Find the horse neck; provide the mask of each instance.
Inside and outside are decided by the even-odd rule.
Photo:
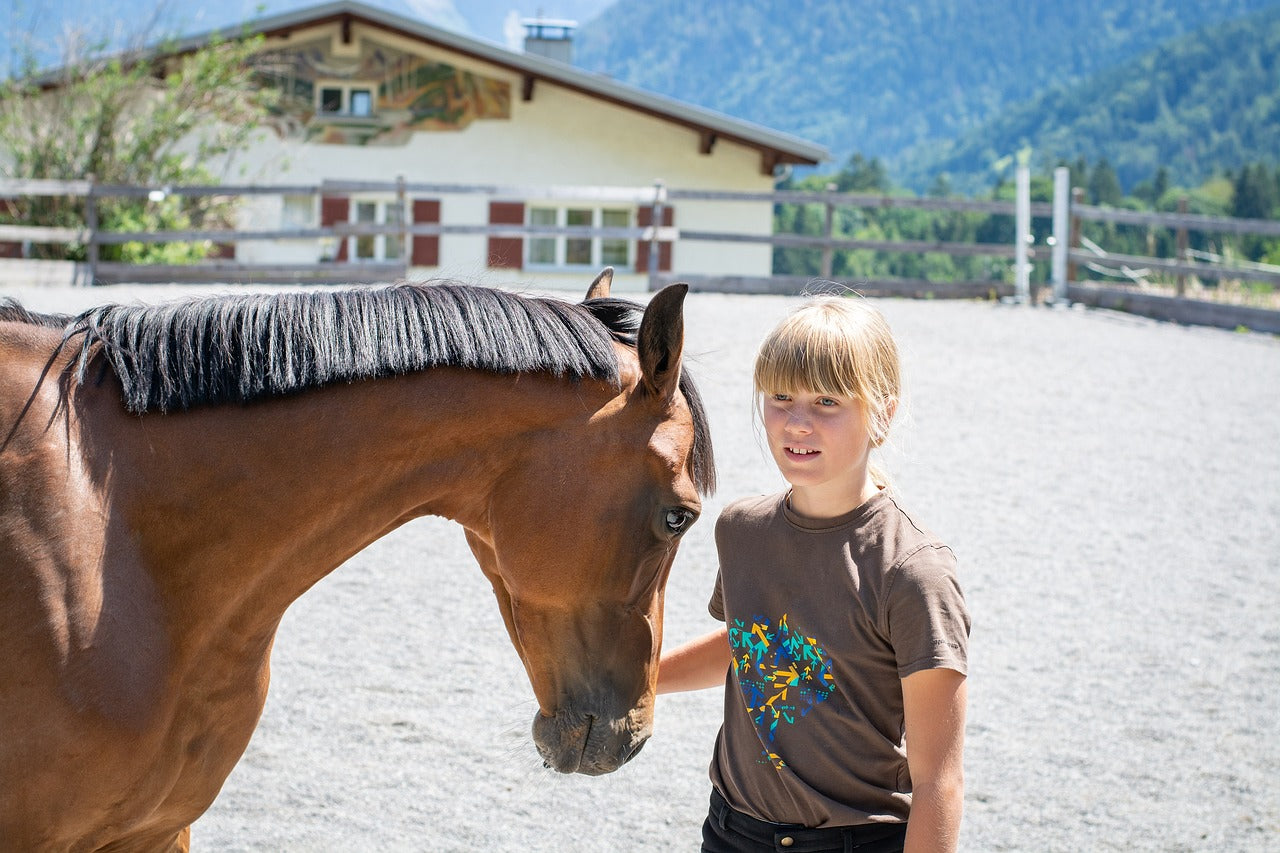
[[[490,494],[503,475],[518,460],[527,436],[574,419],[583,420],[614,392],[596,381],[572,385],[543,376],[501,377],[475,372],[440,368],[413,375],[314,390],[294,397],[240,406],[209,407],[177,415],[140,418],[131,448],[112,447],[113,494],[143,537],[142,557],[160,576],[158,582],[181,590],[188,606],[251,622],[240,629],[271,631],[285,608],[310,586],[374,540],[412,518],[430,514],[446,516],[472,529],[483,529]]]

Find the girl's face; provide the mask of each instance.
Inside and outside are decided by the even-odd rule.
[[[800,514],[829,517],[851,510],[876,492],[867,473],[871,442],[863,404],[855,398],[804,391],[768,392],[763,397],[763,420],[770,451],[782,475],[793,486],[793,506]]]

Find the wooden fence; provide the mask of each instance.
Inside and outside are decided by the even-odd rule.
[[[1031,203],[1028,172],[1019,170],[1015,202],[899,197],[859,193],[783,191],[756,193],[649,187],[544,187],[395,182],[333,181],[310,185],[137,187],[99,184],[92,181],[0,180],[0,200],[53,196],[83,198],[84,224],[76,229],[0,224],[0,243],[73,243],[85,246],[84,282],[254,282],[347,283],[389,281],[408,274],[407,258],[388,263],[326,261],[308,264],[248,264],[218,259],[182,266],[125,264],[100,260],[102,246],[131,242],[162,243],[209,240],[221,244],[277,240],[342,240],[358,236],[397,235],[406,249],[413,237],[463,234],[518,238],[561,236],[649,241],[649,288],[682,279],[698,290],[753,293],[796,293],[812,284],[809,278],[717,276],[657,272],[658,242],[707,242],[812,249],[821,252],[821,278],[831,280],[834,252],[849,250],[1010,258],[1014,282],[990,280],[941,282],[896,279],[841,282],[869,294],[947,297],[1000,297],[1027,304],[1036,301],[1028,283],[1032,260],[1050,260],[1052,271],[1044,302],[1074,301],[1188,323],[1280,333],[1280,312],[1186,298],[1182,284],[1189,275],[1202,280],[1240,279],[1280,285],[1280,268],[1199,262],[1186,251],[1188,231],[1280,237],[1280,221],[1141,212],[1086,205],[1068,187],[1066,169],[1057,170],[1053,203]],[[477,194],[506,199],[596,201],[653,208],[652,222],[662,222],[661,207],[675,203],[809,204],[822,206],[825,226],[823,235],[705,231],[672,226],[624,228],[409,222],[386,224],[343,222],[319,227],[249,231],[218,229],[116,233],[99,228],[97,213],[100,199],[114,197],[212,196],[238,198],[266,195],[348,196],[360,193],[395,194],[403,204],[412,197]],[[974,212],[1013,217],[1017,237],[1010,243],[848,239],[834,235],[835,211],[847,208]],[[1178,236],[1179,257],[1159,258],[1111,254],[1085,244],[1080,224],[1089,220],[1172,229]],[[1080,269],[1157,270],[1179,276],[1179,290],[1171,296],[1145,291],[1135,284],[1113,285],[1081,280]],[[1052,235],[1043,247],[1031,246],[1032,218],[1051,219]]]

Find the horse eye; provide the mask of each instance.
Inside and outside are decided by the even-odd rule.
[[[693,513],[686,509],[672,509],[667,511],[665,518],[665,522],[668,530],[674,534],[679,534],[688,526],[693,517]]]

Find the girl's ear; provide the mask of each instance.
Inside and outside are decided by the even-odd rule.
[[[896,413],[898,401],[895,396],[885,395],[882,418],[871,418],[871,443],[873,447],[879,447],[888,436],[889,427]]]

